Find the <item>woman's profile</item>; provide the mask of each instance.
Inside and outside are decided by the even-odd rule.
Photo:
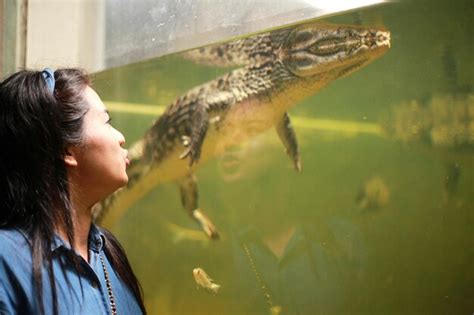
[[[133,272],[123,249],[111,233],[93,224],[91,218],[91,209],[93,205],[128,182],[126,168],[128,163],[127,152],[123,147],[125,140],[122,134],[111,125],[109,115],[103,103],[91,86],[91,79],[83,70],[71,68],[53,71],[47,68],[42,71],[21,70],[0,82],[0,303],[0,314],[137,314],[146,313],[139,283]]]

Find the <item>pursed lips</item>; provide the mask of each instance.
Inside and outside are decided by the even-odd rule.
[[[130,163],[130,161],[128,157],[128,150],[125,150],[125,155],[124,159],[125,161],[126,167],[128,167]]]

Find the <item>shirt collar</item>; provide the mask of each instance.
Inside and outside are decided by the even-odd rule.
[[[95,224],[91,224],[88,239],[88,243],[89,249],[99,253],[102,249],[104,245],[105,241],[105,236]],[[62,247],[67,248],[65,249],[70,249],[70,245],[66,242],[60,237],[55,233],[51,245],[51,251],[53,252]]]
[[[53,239],[51,243],[51,252],[53,252],[62,247],[70,249],[70,247],[68,243],[67,243],[61,238],[56,234],[54,234]]]
[[[102,250],[105,243],[105,237],[103,233],[101,231],[95,224],[91,224],[91,228],[89,234],[89,248],[94,251],[98,253]]]

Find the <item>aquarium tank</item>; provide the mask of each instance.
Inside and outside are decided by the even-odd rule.
[[[142,285],[148,313],[165,315],[318,314],[474,314],[474,40],[474,3],[469,0],[401,0],[311,16],[302,8],[291,19],[285,18],[284,2],[275,2],[273,18],[264,23],[255,17],[251,26],[232,21],[261,15],[258,3],[243,16],[236,16],[241,10],[227,6],[228,20],[208,14],[205,26],[228,22],[227,39],[210,32],[194,37],[152,38],[148,46],[135,43],[145,22],[135,19],[131,37],[119,37],[126,30],[110,26],[122,17],[106,6],[106,38],[114,49],[107,52],[104,68],[94,74],[94,86],[110,111],[114,127],[123,132],[132,161],[129,185],[96,207],[96,221],[118,236]],[[190,2],[188,34],[196,33],[192,21],[201,17],[192,10],[226,6],[222,1]],[[156,21],[155,29],[164,31],[178,27],[172,15],[183,13],[170,11],[170,19]],[[149,1],[146,13],[160,17],[162,7]],[[242,1],[242,5],[252,8],[250,1]]]

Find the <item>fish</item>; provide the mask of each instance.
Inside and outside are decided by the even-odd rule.
[[[360,188],[356,197],[356,202],[359,208],[363,210],[373,210],[382,208],[388,204],[390,197],[390,191],[384,180],[378,176],[372,176],[364,182]]]
[[[202,268],[198,267],[193,269],[193,276],[197,285],[205,289],[209,292],[216,294],[217,294],[221,286],[213,282],[213,280],[209,276]]]

